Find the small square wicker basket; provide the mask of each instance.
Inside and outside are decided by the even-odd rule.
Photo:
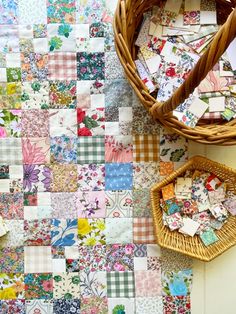
[[[173,250],[203,261],[210,261],[228,249],[236,244],[236,216],[231,215],[227,221],[220,230],[216,231],[219,240],[215,243],[207,247],[202,242],[199,236],[195,235],[194,237],[185,236],[177,231],[170,231],[168,227],[164,226],[162,216],[163,218],[163,212],[160,206],[161,192],[162,187],[174,181],[178,177],[183,175],[188,170],[198,170],[212,173],[218,176],[223,181],[226,183],[227,189],[236,194],[236,170],[235,170],[217,162],[212,161],[202,156],[195,156],[189,160],[186,164],[174,172],[162,181],[154,185],[151,190],[151,196],[152,210],[154,222],[154,230],[157,242],[161,247]]]

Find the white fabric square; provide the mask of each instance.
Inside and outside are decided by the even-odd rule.
[[[0,68],[0,81],[3,82],[7,82],[6,68]]]
[[[19,24],[46,24],[47,22],[47,15],[46,0],[19,0]]]
[[[7,69],[9,66],[9,68],[14,67],[21,67],[20,53],[9,53],[7,54],[6,55],[6,65]]]
[[[132,243],[133,241],[133,237],[132,218],[107,218],[106,221],[106,228],[105,232],[106,236],[106,243],[109,244],[116,244],[118,240],[120,244]]]
[[[119,135],[119,122],[105,122],[105,135]]]
[[[52,265],[53,273],[62,273],[66,272],[66,260],[64,259],[59,258],[57,259],[53,259],[52,261]]]
[[[122,122],[132,122],[133,116],[132,107],[120,107],[119,110],[119,121]]]
[[[78,259],[79,257],[79,253],[78,246],[66,246],[65,249],[65,255],[66,259]]]
[[[33,25],[19,25],[19,36],[20,38],[29,39],[33,39]]]
[[[161,250],[159,245],[155,244],[148,244],[147,247],[147,256],[154,257],[160,257],[161,255]]]
[[[37,53],[47,53],[49,49],[48,48],[48,42],[47,38],[34,38],[33,41],[34,52]]]
[[[89,31],[90,27],[89,24],[77,24],[76,27],[76,38],[89,38]]]
[[[90,91],[92,84],[93,81],[89,81],[90,80],[86,81],[77,81],[77,92],[78,96],[80,93],[81,95],[86,94],[90,94]]]
[[[11,179],[22,179],[23,177],[23,166],[19,165],[11,165],[9,168],[9,175]]]
[[[134,257],[134,270],[147,270],[147,257]]]
[[[51,109],[49,110],[50,114],[50,136],[60,136],[65,135],[72,136],[76,134],[77,134],[77,117],[76,110],[72,109],[61,109],[59,110],[55,109]]]
[[[217,24],[217,20],[216,11],[201,11],[200,14],[200,24],[207,25]]]
[[[209,112],[219,112],[219,111],[221,112],[225,110],[225,97],[214,97],[209,99]]]
[[[105,107],[105,95],[103,94],[94,94],[90,96],[91,100],[91,109],[101,108]]]
[[[51,193],[49,192],[38,192],[37,195],[38,201],[38,205],[41,206],[51,206]]]
[[[72,52],[76,50],[75,31],[75,26],[70,24],[68,27],[70,28],[70,31],[68,31],[68,36],[63,36],[60,31],[60,28],[63,27],[63,24],[48,24],[47,27],[49,43],[50,49],[51,49],[50,39],[57,37],[61,42],[60,47],[57,48],[56,46],[53,50],[53,51],[57,51]]]
[[[90,38],[89,45],[89,50],[91,53],[96,52],[104,52],[104,48],[105,40],[104,38]]]
[[[3,192],[9,192],[10,188],[10,180],[8,179],[4,179],[0,180],[0,191]]]

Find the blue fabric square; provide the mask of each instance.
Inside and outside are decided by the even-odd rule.
[[[110,163],[105,165],[105,189],[108,190],[131,190],[132,188],[132,175],[133,177],[132,164],[130,163]]]

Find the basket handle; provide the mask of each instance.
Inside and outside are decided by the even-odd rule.
[[[163,103],[157,102],[150,108],[150,112],[154,118],[160,117],[174,110],[179,104],[183,103],[206,76],[226,50],[230,44],[236,36],[236,9],[234,9],[229,16],[227,20],[218,31],[213,40],[208,48],[198,61],[183,84],[175,91],[171,98],[164,102]]]

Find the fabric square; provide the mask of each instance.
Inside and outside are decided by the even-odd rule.
[[[106,176],[105,179],[105,189],[108,190],[131,190],[132,188],[133,177],[132,176],[132,164],[130,163],[110,163],[105,165]]]
[[[66,272],[79,272],[80,270],[78,262],[78,260],[70,259],[65,260],[66,262]]]
[[[160,132],[160,126],[151,116],[146,114],[146,109],[142,106],[140,104],[139,100],[136,98],[134,98],[133,103],[133,115],[132,126],[133,134],[159,134]],[[137,101],[137,106],[136,104]]]
[[[99,22],[102,20],[102,16],[105,9],[105,5],[103,2],[101,3],[97,0],[95,2],[92,0],[88,0],[88,2],[84,3],[83,2],[79,2],[77,6],[77,13],[76,20],[77,18],[77,23],[88,23],[90,24],[94,23]]]
[[[27,274],[26,272],[24,280],[25,284],[25,299],[52,299],[53,295],[53,281],[52,274],[43,273]]]
[[[125,136],[121,135],[123,136],[105,136],[105,158],[106,162],[116,162],[120,163],[122,162],[126,163],[134,161],[133,160],[133,150],[132,137],[130,136]]]
[[[10,83],[0,83],[0,99],[1,105],[0,103],[0,108],[5,109],[20,109],[21,107],[21,83],[19,82],[12,82]],[[1,61],[1,56],[0,59]],[[1,63],[0,65],[1,67]]]
[[[147,245],[145,244],[134,244],[134,256],[137,257],[147,257]]]
[[[47,81],[39,82],[41,81],[35,81],[33,82],[24,82],[22,83],[22,87],[21,104],[23,109],[48,109],[49,107],[49,98],[48,93],[49,89],[49,85]]]
[[[162,162],[161,160],[160,165],[160,176],[166,176],[170,174],[174,171],[174,163],[172,162]]]
[[[133,137],[134,145],[134,161],[139,162],[147,162],[158,161],[159,159],[159,136],[153,135],[134,135]]]
[[[200,234],[200,237],[205,246],[208,246],[218,241],[219,239],[215,233],[212,229],[210,229]]]
[[[132,225],[132,218],[116,218],[118,219],[112,218],[107,218],[106,221],[106,240],[107,244],[116,244],[117,242],[121,244],[126,244],[131,243],[133,242]]]
[[[106,205],[107,217],[113,218],[117,218],[132,217],[133,209],[133,200],[132,191],[124,190],[122,191],[106,191]]]
[[[53,192],[76,192],[77,190],[77,184],[78,180],[77,169],[76,165],[70,164],[65,165],[59,164],[52,164],[50,170],[51,168],[52,173],[51,190]]]
[[[136,217],[150,217],[151,215],[151,205],[150,194],[148,189],[143,189],[141,190],[133,190],[133,216]]]
[[[53,304],[51,300],[27,300],[26,303],[26,314],[34,314],[36,310],[36,314],[37,312],[37,310],[40,309],[46,313],[49,314],[53,314]]]
[[[134,299],[128,298],[109,298],[108,301],[108,312],[109,314],[122,312],[123,310],[125,313],[134,314],[135,314],[135,308]]]
[[[21,68],[15,67],[9,67],[6,69],[7,81],[8,82],[16,82],[21,81],[21,80],[23,76],[22,77],[22,72]]]
[[[149,270],[160,271],[161,269],[161,259],[159,257],[153,256],[148,256],[147,261],[147,269]]]
[[[24,297],[24,275],[22,274],[9,274],[5,273],[1,274],[0,283],[0,287],[1,291],[0,298],[1,300],[18,299],[23,299]]]
[[[119,244],[115,244],[111,245],[107,245],[106,256],[106,263],[107,261],[106,268],[107,272],[112,271],[132,271],[134,268],[134,245],[132,244],[121,245]]]
[[[52,0],[47,0],[47,22],[50,23],[64,23],[75,24],[76,2],[75,0],[63,0],[58,3]]]
[[[190,296],[164,296],[163,299],[164,314],[170,313],[174,311],[177,312],[177,313],[181,311],[186,314],[190,314],[191,312],[191,307]]]
[[[50,88],[49,92],[50,102],[50,108],[56,109],[59,108],[66,108],[64,109],[72,108],[76,108],[76,81],[50,81]]]
[[[49,163],[50,157],[49,159],[50,146],[48,138],[38,137],[40,138],[22,138],[22,145],[23,163],[26,164],[42,164]]]
[[[19,37],[18,26],[14,25],[0,25],[0,33],[1,37],[0,48],[0,52],[5,53],[3,54],[10,53],[19,52]],[[6,62],[5,65],[1,65],[1,67],[6,67]],[[0,8],[1,11],[1,7]]]
[[[183,19],[184,17],[183,24],[186,25],[196,25],[200,24],[200,13],[202,12],[195,10],[197,11],[184,11]]]
[[[47,110],[41,110],[36,109],[32,110],[23,110],[22,113],[22,136],[25,137],[48,137],[49,135],[49,111]]]
[[[134,243],[155,243],[154,230],[153,226],[153,222],[152,218],[134,218],[133,221],[133,235]]]
[[[24,173],[23,178],[23,184],[24,192],[46,192],[50,191],[51,179],[51,169],[46,166],[42,165],[33,165],[29,164],[31,165],[23,165],[23,169]]]
[[[1,15],[0,20],[0,24],[17,24],[19,16],[18,17],[19,12],[18,1],[10,1],[12,2],[6,1],[1,1],[0,4],[0,9]]]
[[[49,120],[50,122],[50,134],[52,137],[61,136],[65,136],[74,137],[76,134],[77,127],[76,122],[76,110],[72,109],[61,109],[59,110],[55,109],[51,109],[49,110],[50,116]]]
[[[23,222],[22,220],[4,220],[6,227],[9,231],[5,236],[0,238],[0,247],[13,247],[22,246],[24,245],[24,241],[23,234],[24,233]]]
[[[85,246],[81,245],[80,247],[79,245],[79,257],[78,262],[80,266],[79,267],[80,271],[84,271],[87,273],[97,271],[105,271],[106,269],[106,247],[105,245]]]
[[[91,191],[87,192],[78,192],[76,195],[77,198],[76,205],[78,212],[78,217],[81,218],[102,218],[106,216],[105,195],[104,191]]]
[[[0,306],[3,312],[3,314],[7,313],[11,313],[25,314],[25,300],[20,300],[15,299],[17,300],[8,300],[0,301]]]
[[[46,246],[50,245],[51,241],[51,233],[50,235],[51,227],[51,220],[45,219],[41,219],[43,220],[33,220],[29,221],[25,220],[24,223],[24,245],[29,246],[41,246],[45,245]]]
[[[53,265],[53,273],[58,273],[56,272],[65,273],[67,272],[66,267],[66,260],[61,258],[57,259],[53,259],[52,261]]]
[[[106,162],[105,161],[105,156],[104,158],[105,153],[104,136],[91,136],[93,137],[87,136],[80,136],[78,139],[78,158],[78,163],[83,164],[89,164],[94,163],[98,164]]]
[[[167,314],[167,312],[163,312],[163,306],[162,297],[158,296],[158,297],[139,297],[135,299],[136,310],[136,314],[157,314],[162,313]]]
[[[66,219],[60,220],[56,219],[52,219],[51,226],[51,245],[56,246],[69,246],[76,245],[77,243],[77,236],[78,224],[77,219]]]
[[[49,47],[49,51],[66,51],[70,52],[71,51],[75,51],[76,47],[75,34],[75,28],[73,25],[67,24],[49,24],[47,25],[48,39],[49,39],[48,43]]]
[[[124,72],[122,67],[119,61],[118,57],[116,53],[116,52],[111,51],[113,52],[107,52],[105,55],[105,78],[109,80],[118,79],[123,79],[124,77]]]
[[[106,80],[105,83],[105,87],[104,91],[105,95],[105,103],[106,107],[114,106],[123,107],[131,107],[132,105],[132,91],[131,87],[126,80],[122,79],[116,79],[112,80]]]
[[[160,138],[160,160],[166,162],[171,162],[169,161],[176,162],[183,162],[187,161],[188,155],[188,144],[187,140],[174,133],[171,133],[164,130],[162,130]]]
[[[78,126],[77,133],[78,136],[91,136],[104,135],[105,126],[104,109],[105,108],[98,108],[94,109],[89,109],[85,110],[81,109],[77,109],[77,122]]]
[[[64,274],[60,273],[54,273],[53,276],[53,298],[56,299],[78,299],[80,296],[80,278],[79,273],[68,273]]]
[[[55,246],[51,246],[51,251],[53,259],[65,259],[65,252],[67,249],[71,249],[71,248],[73,249],[77,247],[71,247]]]
[[[98,271],[93,272],[85,271],[81,271],[80,274],[80,280],[81,296],[84,298],[93,297],[97,297],[101,298],[106,297],[107,293],[106,284],[106,272],[102,272]]]
[[[162,295],[167,296],[186,296],[190,294],[192,286],[192,280],[193,274],[191,269],[184,269],[186,270],[176,272],[172,271],[166,272],[162,272]]]
[[[1,138],[0,141],[0,163],[2,164],[15,165],[22,164],[22,156],[21,139],[13,138]]]
[[[104,190],[104,188],[105,168],[103,164],[99,165],[95,164],[91,164],[87,165],[78,165],[78,190],[83,191],[99,191]]]
[[[1,215],[3,219],[23,219],[23,194],[21,193],[0,193],[0,209]]]
[[[0,273],[24,273],[24,248],[22,247],[17,247],[13,248],[7,247],[5,248],[1,248],[0,251]]]
[[[142,162],[144,163],[134,163],[134,188],[138,190],[140,190],[144,188],[147,189],[151,188],[153,184],[155,184],[157,182],[157,178],[159,178],[159,173],[158,164],[153,162],[146,163]]]
[[[76,146],[76,138],[74,137],[60,136],[56,137],[51,137],[50,142],[50,157],[51,163],[76,163],[77,161]]]
[[[60,219],[64,218],[64,219],[68,218],[73,219],[73,218],[77,218],[77,207],[76,203],[77,197],[76,193],[73,193],[63,192],[61,193],[52,193],[51,196],[52,216],[52,217]]]
[[[140,271],[136,271],[134,272],[135,278],[135,285],[136,297],[154,297],[161,296],[161,291],[162,293],[161,286],[161,271],[148,271],[142,270]]]
[[[79,80],[103,80],[105,77],[105,54],[102,52],[90,53],[82,52],[78,52],[77,55],[77,75]]]
[[[48,71],[48,55],[46,54],[35,53],[31,52],[32,53],[21,53],[21,59],[22,79],[24,81],[30,81],[37,80],[42,81],[47,79]]]
[[[109,298],[120,298],[124,297],[126,298],[130,298],[134,297],[134,273],[132,272],[108,272],[107,275],[107,294]]]
[[[44,273],[42,272],[48,273],[52,272],[52,264],[51,247],[41,246],[28,246],[24,248],[24,254],[25,252],[24,259],[25,263],[24,265],[25,269],[25,273]]]
[[[76,53],[70,52],[57,52],[53,53],[49,53],[48,58],[48,79],[51,80],[76,80],[77,78],[76,63]]]
[[[161,189],[162,193],[162,196],[165,202],[166,201],[172,199],[175,197],[175,191],[173,183],[171,183],[165,186]]]
[[[78,221],[78,231],[79,245],[86,245],[91,246],[100,245],[104,245],[106,244],[106,240],[105,233],[106,227],[105,220],[103,219],[89,219],[79,218]]]
[[[81,314],[88,314],[92,311],[96,314],[107,314],[107,306],[108,301],[106,297],[102,298],[94,297],[91,297],[87,298],[81,298]]]
[[[81,301],[78,299],[72,299],[74,300],[66,299],[59,299],[53,301],[53,313],[56,314],[62,314],[66,313],[69,314],[80,313],[80,305]]]
[[[110,106],[105,108],[105,120],[107,121],[114,122],[118,122],[119,120],[119,107],[117,106]]]
[[[20,0],[19,3],[19,23],[28,25],[29,24],[41,24],[46,23],[47,19],[46,12],[46,0],[32,0],[30,3],[26,0]]]

